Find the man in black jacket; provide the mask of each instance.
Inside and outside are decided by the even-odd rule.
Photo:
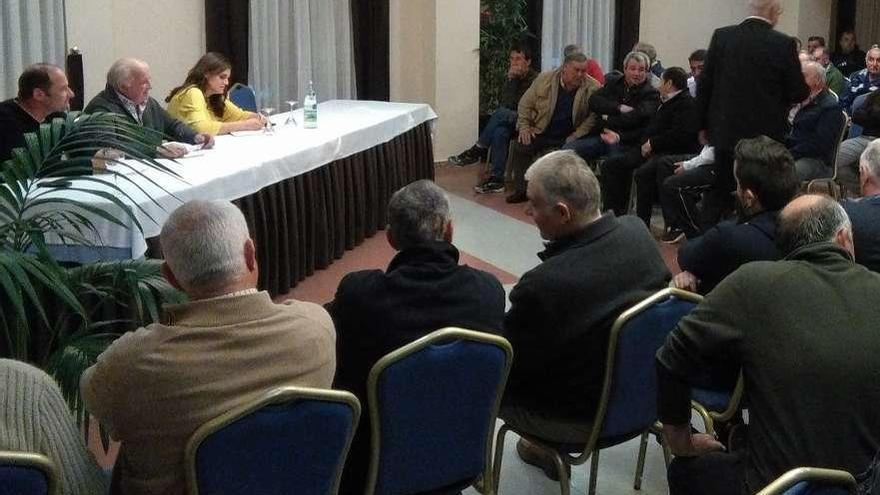
[[[571,151],[557,151],[544,156],[533,164],[527,174],[528,214],[533,217],[542,237],[548,241],[546,250],[538,255],[543,263],[523,275],[510,294],[511,307],[504,320],[504,335],[512,344],[515,356],[500,414],[504,420],[519,429],[553,442],[578,443],[586,440],[599,398],[603,380],[609,332],[614,320],[623,311],[666,285],[670,275],[653,239],[640,220],[631,216],[616,218],[612,213],[600,214],[600,191],[598,180],[581,158]],[[529,455],[528,443],[518,448],[527,463],[542,463]]]
[[[663,102],[651,119],[640,140],[640,146],[628,149],[625,153],[607,158],[601,165],[601,183],[606,210],[612,210],[619,216],[626,214],[628,209],[633,170],[639,168],[636,178],[639,201],[638,206],[638,216],[650,227],[652,205],[657,195],[657,157],[664,155],[679,155],[694,154],[699,151],[697,118],[695,102],[687,90],[687,73],[682,69],[675,66],[666,70],[661,77],[660,96]]]
[[[641,52],[630,52],[624,60],[624,74],[608,77],[604,86],[597,91],[590,97],[589,106],[592,111],[604,117],[604,129],[599,136],[592,132],[587,135],[566,143],[562,148],[575,151],[587,161],[604,156],[614,156],[636,148],[640,145],[642,136],[651,118],[655,114],[660,103],[658,91],[648,81],[650,62],[647,55]]]
[[[806,195],[794,200],[780,213],[777,240],[785,261],[748,263],[726,278],[701,304],[679,322],[657,354],[659,420],[663,423],[665,440],[675,457],[667,472],[671,495],[694,494],[737,495],[755,493],[786,471],[799,466],[827,467],[857,473],[864,471],[880,446],[880,423],[877,418],[880,341],[876,336],[880,310],[875,297],[880,291],[880,276],[853,262],[853,242],[848,218],[842,207],[826,196]],[[691,434],[690,387],[707,374],[734,380],[742,371],[750,415],[745,449],[722,453],[722,445],[706,434]]]
[[[794,39],[773,29],[782,11],[779,0],[748,0],[750,16],[738,25],[723,27],[714,32],[708,51],[705,67],[698,83],[698,103],[701,127],[701,140],[715,146],[715,162],[716,182],[706,199],[704,213],[707,224],[713,224],[733,207],[731,192],[736,188],[733,173],[733,150],[740,139],[764,135],[783,143],[788,127],[787,117],[791,106],[806,99],[809,92],[802,75]]]
[[[448,201],[443,190],[431,181],[421,180],[404,187],[393,195],[388,205],[389,225],[387,232],[388,241],[398,252],[386,270],[364,270],[346,275],[340,283],[335,298],[327,307],[333,319],[337,334],[337,371],[333,387],[352,391],[363,404],[367,404],[366,381],[372,366],[385,354],[441,328],[453,326],[498,334],[502,328],[505,304],[505,293],[499,281],[491,274],[459,264],[459,251],[451,244],[452,230]],[[362,494],[369,462],[370,424],[368,411],[365,407],[345,468],[340,494]]]
[[[148,65],[139,59],[124,58],[115,62],[108,71],[106,88],[95,96],[84,109],[85,113],[107,112],[122,115],[139,125],[160,132],[169,140],[193,144],[202,144],[206,148],[212,147],[214,141],[211,135],[197,133],[186,124],[170,116],[155,99],[149,96],[151,85],[151,78]],[[162,146],[157,149],[160,154],[173,158],[184,155],[185,150]]]
[[[810,89],[810,95],[797,109],[792,124],[792,130],[786,141],[786,145],[794,157],[797,174],[801,181],[805,181],[832,176],[836,149],[845,123],[845,117],[838,105],[838,101],[827,88],[826,71],[818,62],[806,62],[801,65],[805,81]]]
[[[738,219],[721,222],[698,237],[689,240],[678,250],[678,262],[682,271],[673,280],[674,286],[694,292],[708,293],[723,279],[742,265],[751,261],[780,259],[780,254],[775,244],[777,213],[798,193],[800,185],[796,172],[793,158],[783,145],[766,137],[761,137],[741,140],[735,151],[735,170]]]

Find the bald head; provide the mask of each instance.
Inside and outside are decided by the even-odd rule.
[[[813,61],[802,62],[802,72],[806,83],[810,90],[812,95],[824,89],[827,85],[826,70],[820,63]]]
[[[853,254],[851,227],[849,219],[845,211],[838,202],[827,196],[811,194],[801,196],[790,202],[780,213],[777,224],[776,243],[783,255],[787,256],[799,249],[812,244],[822,242],[831,242]]]
[[[762,17],[770,21],[771,25],[775,26],[777,24],[782,11],[780,0],[748,0],[748,8],[750,15]]]

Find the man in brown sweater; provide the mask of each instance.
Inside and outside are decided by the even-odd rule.
[[[276,386],[293,385],[330,388],[335,370],[335,331],[329,315],[319,306],[292,300],[275,305],[267,293],[256,291],[258,273],[254,245],[241,212],[228,201],[192,201],[175,210],[164,225],[159,239],[166,259],[162,271],[171,284],[187,293],[190,302],[165,308],[165,320],[119,337],[82,376],[81,389],[87,407],[122,445],[113,473],[112,492],[130,494],[185,494],[183,455],[186,442],[198,426]]]

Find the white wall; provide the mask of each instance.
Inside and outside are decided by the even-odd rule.
[[[707,48],[713,32],[716,28],[741,22],[748,14],[745,0],[642,0],[641,5],[640,39],[656,46],[659,57],[665,67],[678,66],[687,69],[687,57],[696,48]],[[783,12],[777,29],[790,35],[798,36],[805,42],[810,35],[822,35],[828,39],[832,6],[830,0],[782,0]]]
[[[86,104],[96,94],[104,88],[107,69],[116,59],[126,56],[141,58],[151,66],[153,88],[150,94],[164,104],[164,99],[172,88],[182,83],[187,71],[205,52],[205,17],[203,0],[66,0],[66,11],[68,47],[78,46],[83,54]]]
[[[476,141],[479,87],[479,0],[390,0],[390,96],[392,101],[429,103],[439,116],[435,126],[434,157],[440,162],[470,146]]]

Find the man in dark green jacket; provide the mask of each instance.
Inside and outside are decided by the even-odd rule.
[[[157,101],[149,96],[151,85],[149,66],[143,61],[131,58],[123,58],[115,62],[108,71],[106,88],[94,97],[84,109],[85,113],[107,112],[127,116],[132,122],[161,133],[169,140],[192,144],[202,144],[205,149],[213,146],[213,139],[210,135],[197,133],[186,124],[170,116]],[[163,146],[158,149],[161,154],[171,158],[182,156],[186,151],[176,147]]]
[[[671,495],[698,493],[727,494],[754,493],[788,470],[800,466],[835,468],[857,473],[864,470],[880,446],[880,424],[876,411],[879,403],[880,341],[878,337],[880,275],[854,263],[850,220],[840,205],[826,196],[806,195],[792,201],[780,214],[776,240],[786,257],[783,261],[748,263],[721,282],[693,312],[681,320],[657,355],[660,421],[664,424],[664,435],[676,458],[669,467],[668,477]],[[706,374],[733,382],[741,369],[750,413],[746,448],[729,453],[721,452],[722,445],[706,434],[691,434],[690,387]]]

